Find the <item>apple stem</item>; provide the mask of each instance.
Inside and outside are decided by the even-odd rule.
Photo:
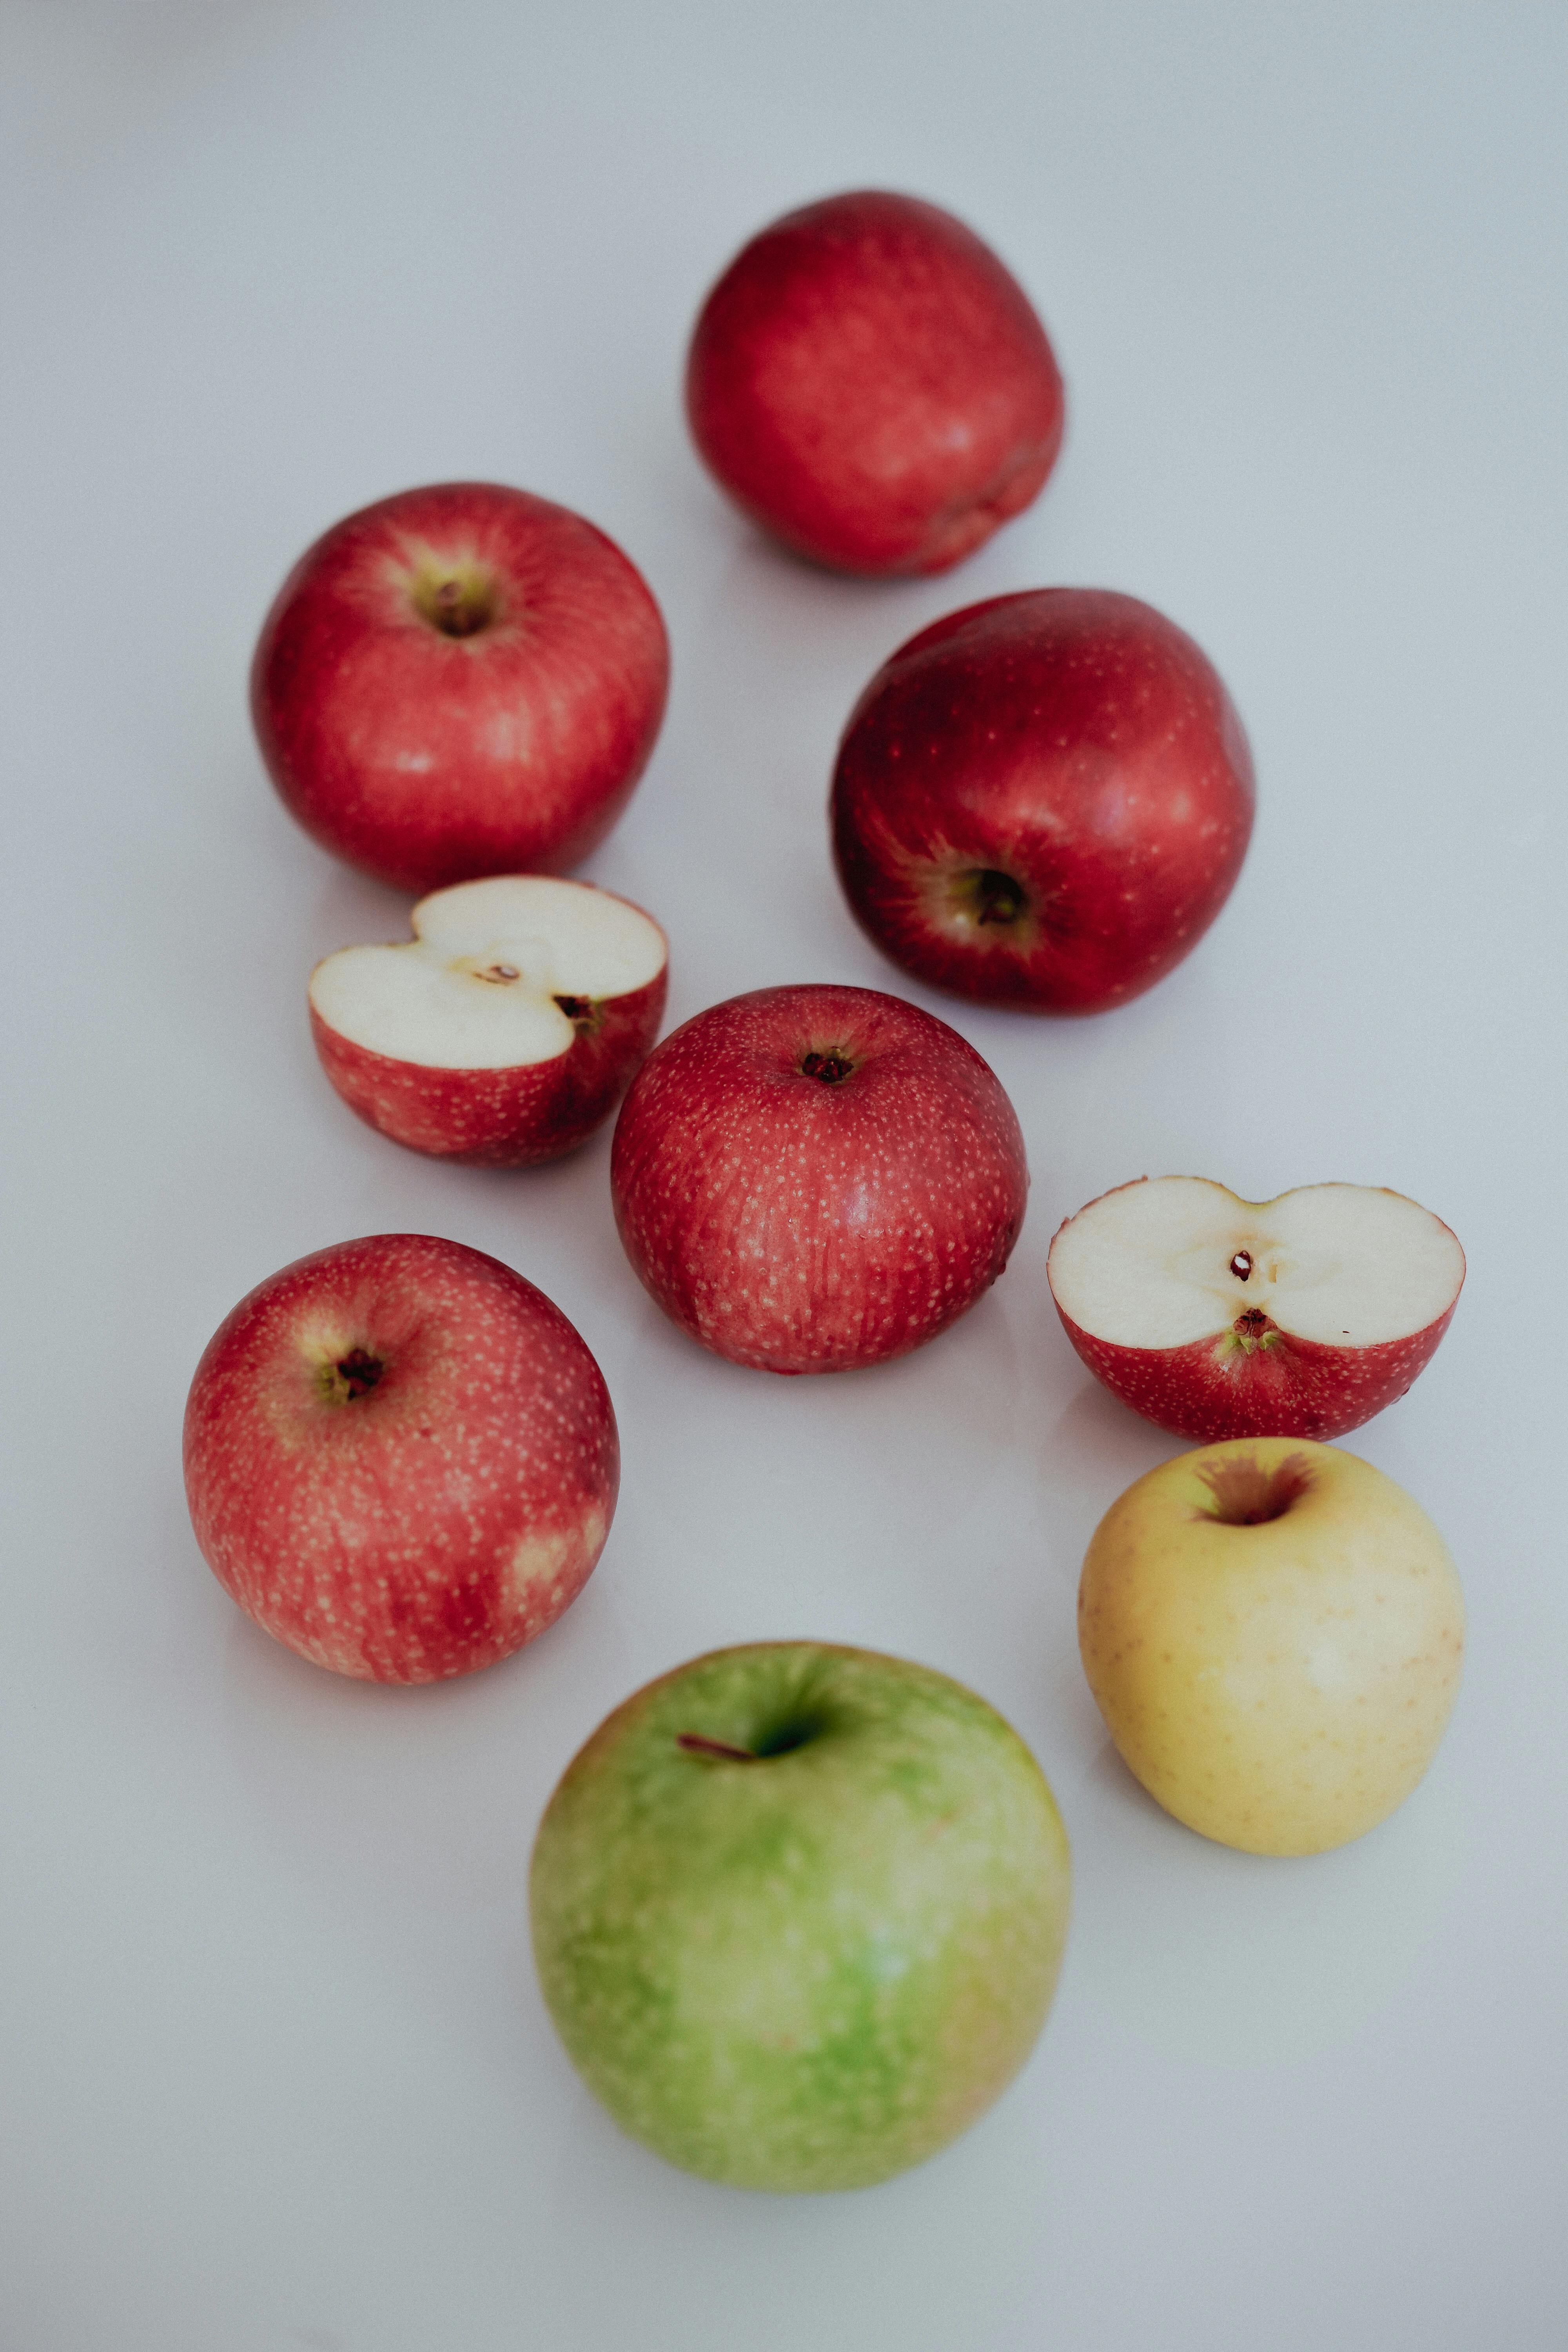
[[[748,1762],[759,1760],[754,1752],[694,1734],[683,1734],[677,1737],[677,1746],[686,1752],[710,1756],[724,1759]]]

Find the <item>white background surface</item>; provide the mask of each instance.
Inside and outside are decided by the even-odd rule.
[[[0,13],[5,846],[6,1535],[0,1656],[0,2335],[4,2352],[589,2352],[1012,2351],[1544,2351],[1563,2342],[1568,1611],[1562,1540],[1564,601],[1564,13],[1559,6],[723,5],[161,5],[5,0]],[[245,666],[267,602],[295,553],[340,512],[406,484],[465,475],[510,479],[586,510],[644,566],[671,625],[677,684],[657,760],[592,874],[654,908],[674,938],[672,1021],[748,986],[828,977],[904,990],[955,1023],[998,1068],[1026,1129],[1034,1193],[1012,1269],[964,1324],[896,1368],[783,1383],[709,1360],[664,1324],[622,1261],[606,1200],[607,1136],[557,1170],[515,1178],[425,1164],[355,1125],[313,1065],[302,991],[319,953],[401,929],[405,904],[337,868],[295,831],[265,785],[244,712]],[[774,2201],[689,2180],[617,2137],[570,2074],[533,1990],[521,1889],[533,1824],[558,1771],[605,1710],[648,1675],[717,1643],[795,1633],[866,1643],[935,1663],[1001,1706],[1042,1758],[1075,1840],[1078,1911],[1059,2000],[1034,2063],[987,2121],[921,2171],[855,2197]],[[1471,1269],[1454,1329],[1411,1395],[1351,1443],[1415,1491],[1450,1537],[1471,1609],[1466,1688],[1437,1765],[1403,1812],[1354,1848],[1308,1863],[1261,1863],[1203,1843],[1156,1811],[1115,1762],[1079,1675],[1072,1601],[1087,1536],[1127,1481],[1177,1448],[1093,1388],[1055,1324],[1044,1259],[1059,1218],[1115,1181],[1166,1170],[1213,1175],[1254,1196],[1331,1176],[1406,1190],[1455,1224]],[[395,1694],[339,1683],[240,1619],[195,1550],[177,1465],[184,1387],[216,1321],[259,1277],[327,1241],[387,1228],[447,1234],[513,1262],[564,1306],[601,1360],[622,1421],[624,1496],[604,1563],[569,1617],[528,1652],[468,1685]],[[1063,1027],[923,996],[858,938],[831,882],[822,805],[837,731],[870,669],[927,618],[987,593],[1067,580],[1142,593],[1193,630],[1226,677],[1255,743],[1261,821],[1232,907],[1186,966],[1131,1009]],[[683,437],[678,370],[697,299],[742,237],[786,205],[856,183],[908,187],[951,205],[999,247],[1043,309],[1069,383],[1068,446],[1044,499],[954,575],[894,587],[835,582],[775,555],[722,506]]]

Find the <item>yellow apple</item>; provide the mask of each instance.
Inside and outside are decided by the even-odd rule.
[[[1463,1597],[1453,1563],[1438,1530],[1403,1488],[1362,1459],[1324,1444],[1278,1437],[1228,1441],[1179,1456],[1137,1480],[1112,1507],[1091,1538],[1079,1598],[1079,1645],[1088,1680],[1122,1759],[1151,1794],[1180,1821],[1216,1841],[1248,1852],[1288,1856],[1323,1851],[1355,1839],[1394,1811],[1419,1781],[1436,1751],[1457,1693],[1464,1639]]]

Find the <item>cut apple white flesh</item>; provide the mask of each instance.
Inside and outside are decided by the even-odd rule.
[[[538,876],[506,876],[458,884],[426,898],[413,909],[411,941],[349,947],[325,959],[310,976],[310,1001],[315,1041],[332,1083],[362,1117],[395,1139],[439,1155],[518,1165],[569,1150],[607,1114],[653,1044],[665,999],[667,949],[663,931],[641,908],[590,884]]]
[[[1201,1442],[1271,1433],[1331,1438],[1360,1425],[1408,1388],[1446,1330],[1464,1279],[1465,1257],[1450,1228],[1413,1201],[1389,1191],[1342,1183],[1317,1184],[1255,1204],[1205,1179],[1169,1177],[1130,1183],[1091,1203],[1060,1228],[1049,1252],[1048,1276],[1061,1319],[1080,1357],[1121,1399],[1152,1420]]]

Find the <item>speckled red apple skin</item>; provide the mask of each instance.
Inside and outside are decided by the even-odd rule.
[[[1250,837],[1255,806],[1254,769],[1244,731],[1220,678],[1194,641],[1151,606],[1115,592],[1054,587],[987,600],[950,614],[907,641],[869,681],[849,719],[838,753],[830,802],[835,859],[852,912],[885,954],[926,982],[986,1003],[1063,1014],[1099,1012],[1135,997],[1168,973],[1208,929],[1237,880]],[[973,869],[1011,873],[1025,886],[1034,914],[1019,930],[1001,925],[979,938],[952,938],[933,926],[928,898],[933,875]]]
[[[777,220],[742,248],[707,297],[692,338],[685,385],[689,421],[700,453],[723,487],[758,524],[795,551],[832,568],[869,575],[938,572],[962,559],[1037,497],[1058,454],[1065,422],[1062,381],[1049,341],[1026,295],[994,254],[960,221],[933,205],[891,192],[857,191],[822,200]]]
[[[304,1657],[343,1675],[391,1684],[424,1683],[467,1674],[508,1655],[544,1630],[575,1597],[601,1553],[616,1500],[619,1458],[615,1416],[597,1363],[570,1322],[540,1290],[497,1260],[451,1241],[423,1235],[380,1235],[340,1244],[297,1261],[261,1283],[226,1317],[200,1360],[186,1407],[184,1446],[187,1498],[197,1542],[217,1578],[247,1614]],[[320,1370],[359,1349],[384,1362],[369,1392],[342,1403],[323,1398]]]
[[[251,710],[262,755],[285,805],[322,846],[377,879],[417,895],[480,876],[507,872],[563,873],[582,862],[611,827],[647,763],[662,719],[668,682],[668,646],[658,608],[637,570],[605,533],[570,510],[507,486],[463,481],[405,491],[344,518],[312,545],[287,578],[265,622],[251,669]],[[405,584],[411,553],[423,548],[444,560],[488,566],[500,584],[501,616],[476,635],[453,639],[419,616]]]
[[[312,1035],[324,1072],[340,1096],[363,1120],[391,1139],[423,1153],[472,1164],[521,1167],[549,1162],[580,1147],[607,1118],[658,1036],[668,991],[668,967],[643,989],[604,1001],[564,1053],[546,1063],[496,1069],[443,1069],[382,1055],[342,1036],[309,1008]]]
[[[934,1337],[973,1303],[1004,1269],[1024,1219],[1028,1178],[1023,1139],[1008,1097],[984,1060],[946,1024],[900,999],[858,988],[805,985],[760,991],[710,1008],[674,1032],[646,1062],[622,1106],[612,1152],[611,1181],[617,1225],[631,1263],[653,1297],[693,1339],[736,1363],[787,1374],[842,1370],[897,1358]],[[843,1055],[854,1065],[847,1077],[829,1085],[801,1071],[807,1054]]]
[[[1253,1436],[1298,1436],[1328,1442],[1357,1429],[1403,1395],[1429,1360],[1452,1319],[1453,1307],[1423,1330],[1400,1339],[1342,1349],[1274,1330],[1268,1347],[1226,1349],[1223,1338],[1209,1337],[1170,1349],[1129,1348],[1099,1340],[1078,1326],[1058,1305],[1058,1311],[1070,1342],[1085,1365],[1125,1404],[1157,1425],[1201,1444]]]

